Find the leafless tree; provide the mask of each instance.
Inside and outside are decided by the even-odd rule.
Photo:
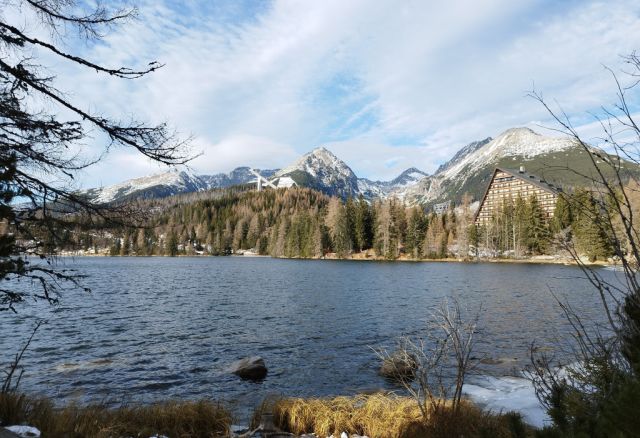
[[[585,409],[584,418],[567,419],[576,423],[597,421],[595,413],[602,412],[606,404],[611,402],[622,389],[631,382],[637,383],[640,376],[640,279],[638,275],[640,256],[640,244],[638,230],[639,196],[637,179],[640,174],[640,126],[636,123],[632,109],[636,103],[628,101],[637,90],[640,74],[640,58],[634,53],[624,58],[627,68],[621,76],[609,69],[617,89],[617,103],[610,107],[602,107],[602,116],[595,116],[601,127],[603,135],[599,140],[605,147],[606,153],[593,147],[583,139],[562,109],[553,109],[539,92],[532,93],[532,97],[541,103],[558,124],[557,130],[571,137],[590,159],[590,170],[566,168],[589,182],[587,192],[565,194],[566,199],[605,239],[617,262],[620,272],[614,277],[587,263],[571,238],[571,229],[560,232],[558,245],[568,251],[600,298],[601,315],[606,324],[586,320],[567,301],[557,300],[572,329],[573,344],[570,355],[563,361],[537,353],[532,347],[531,364],[528,371],[540,400],[552,413],[557,413],[558,405],[570,399],[590,408]],[[624,432],[624,421],[617,426]],[[556,416],[555,421],[565,422]],[[623,85],[622,78],[629,83]]]
[[[397,381],[417,403],[425,421],[433,412],[438,412],[449,403],[454,414],[458,414],[461,404],[464,384],[468,375],[479,363],[473,355],[476,340],[475,336],[480,314],[480,309],[468,321],[464,315],[458,299],[450,301],[444,300],[437,311],[432,316],[432,320],[428,328],[428,334],[423,338],[404,337],[400,339],[397,350],[391,353],[383,349],[375,350],[377,355],[388,369],[385,374]]]
[[[124,122],[108,118],[89,110],[89,102],[73,102],[66,94],[55,87],[55,76],[44,71],[33,54],[46,53],[59,61],[92,70],[103,76],[131,80],[142,77],[163,66],[155,60],[138,69],[106,66],[68,51],[70,30],[75,30],[80,39],[99,41],[108,30],[135,17],[136,9],[111,10],[99,2],[91,12],[80,13],[85,4],[70,0],[2,0],[0,4],[0,280],[21,278],[33,281],[36,285],[30,292],[18,291],[10,286],[11,282],[3,281],[0,287],[0,310],[15,310],[15,305],[31,298],[56,302],[62,284],[79,285],[76,273],[59,268],[54,262],[55,249],[71,225],[80,221],[92,224],[114,221],[135,221],[136,217],[125,207],[97,205],[73,189],[74,175],[94,164],[115,146],[132,149],[153,160],[169,165],[183,164],[189,159],[187,142],[179,139],[167,125],[149,126],[135,120]],[[97,159],[88,159],[75,152],[87,136],[89,129],[109,140]],[[32,35],[18,23],[12,23],[8,17],[19,17],[21,13],[30,14],[49,30],[52,37],[45,41]],[[41,258],[42,262],[33,264],[25,255]],[[60,117],[62,111],[72,115],[71,119]]]
[[[20,365],[25,352],[29,347],[36,333],[45,322],[44,320],[39,320],[36,324],[31,334],[19,352],[15,356],[13,361],[8,365],[7,370],[3,370],[5,377],[0,388],[0,394],[5,394],[11,392],[15,392],[18,388],[25,369],[20,366]]]

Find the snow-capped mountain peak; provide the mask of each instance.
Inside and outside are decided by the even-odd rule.
[[[92,189],[87,192],[96,203],[107,203],[130,197],[137,193],[140,193],[151,190],[155,192],[160,192],[164,196],[171,194],[193,191],[198,191],[205,188],[199,177],[189,171],[173,169],[169,171],[129,180],[103,188]]]
[[[507,129],[492,141],[492,147],[488,148],[494,153],[499,153],[505,156],[511,156],[518,155],[526,157],[530,157],[546,153],[555,152],[570,148],[576,144],[572,140],[565,137],[547,137],[537,133],[529,128],[524,127]]]
[[[339,196],[345,198],[349,196],[353,196],[358,193],[358,179],[349,166],[348,166],[334,154],[324,147],[319,147],[304,155],[293,164],[277,172],[274,176],[277,177],[289,176],[299,185],[303,185],[317,189],[329,194]]]
[[[528,128],[514,128],[505,131],[496,137],[473,142],[462,148],[432,176],[413,167],[406,170],[392,181],[374,181],[357,177],[351,168],[325,147],[319,147],[307,153],[282,170],[260,170],[263,176],[270,179],[288,177],[299,186],[307,187],[344,198],[362,196],[369,200],[393,197],[401,199],[410,204],[428,205],[449,200],[459,200],[464,193],[478,196],[496,166],[517,167],[524,164],[535,173],[545,172],[545,177],[554,177],[549,163],[566,162],[570,160],[573,164],[582,157],[583,151],[570,138],[548,137],[537,133]],[[152,198],[250,183],[256,180],[249,167],[240,167],[227,174],[205,175],[195,175],[187,171],[172,171],[126,181],[109,187],[86,190],[85,194],[96,202],[104,203],[139,198]]]
[[[489,163],[505,157],[520,157],[526,159],[539,155],[562,151],[574,147],[575,143],[572,139],[565,137],[549,137],[541,135],[528,128],[523,127],[508,129],[492,140],[456,161],[450,161],[444,169],[436,174],[448,178],[453,178],[464,170],[467,173],[478,169]]]
[[[314,177],[322,177],[335,173],[347,178],[355,178],[355,175],[349,167],[333,153],[324,147],[318,147],[303,156],[291,165],[277,172],[276,176],[282,176],[295,171],[303,171]]]
[[[415,184],[424,178],[428,176],[428,174],[414,167],[412,167],[402,172],[398,177],[391,181],[392,186],[400,187],[404,187]]]

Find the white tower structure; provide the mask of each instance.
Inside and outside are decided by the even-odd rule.
[[[256,185],[257,191],[261,191],[262,189],[263,184],[264,184],[275,189],[277,187],[267,179],[261,175],[258,171],[254,169],[250,169],[250,172],[256,176]]]

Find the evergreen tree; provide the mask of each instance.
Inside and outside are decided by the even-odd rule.
[[[175,231],[171,230],[167,238],[166,243],[165,254],[166,254],[173,257],[177,255],[179,251],[178,246],[178,237]]]
[[[516,257],[521,257],[527,247],[527,241],[529,233],[529,221],[527,204],[522,196],[518,195],[516,198],[514,208],[513,232],[514,252]]]
[[[345,203],[346,226],[351,240],[350,245],[351,249],[355,252],[360,252],[362,247],[360,244],[360,240],[356,234],[357,225],[357,209],[356,205],[351,197],[348,197]]]
[[[546,252],[550,243],[550,234],[545,213],[540,205],[536,196],[532,195],[529,200],[527,212],[527,215],[529,219],[529,224],[527,236],[527,242],[528,248],[532,253],[542,254]]]
[[[418,259],[422,257],[422,243],[425,237],[428,225],[428,219],[423,209],[419,207],[416,207],[411,210],[407,224],[407,229],[405,243],[405,250],[407,254],[413,258]]]
[[[607,221],[603,218],[600,205],[592,195],[586,190],[582,189],[577,191],[572,198],[570,209],[573,220],[571,228],[575,238],[575,244],[576,248],[580,253],[584,254],[592,261],[599,259],[605,259],[614,253],[610,244],[611,240]]]
[[[360,195],[357,204],[355,214],[355,218],[354,235],[357,249],[362,251],[373,247],[373,216],[371,207],[364,199],[362,195]]]
[[[552,231],[555,233],[559,232],[571,226],[573,222],[571,207],[566,195],[565,196],[562,192],[558,197],[554,211],[554,214],[552,222]]]

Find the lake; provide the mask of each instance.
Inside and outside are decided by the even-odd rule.
[[[228,401],[242,418],[266,395],[319,396],[348,394],[394,387],[376,374],[380,364],[371,347],[392,347],[400,335],[423,336],[432,314],[445,298],[455,297],[472,313],[481,307],[476,354],[501,363],[483,367],[483,373],[497,377],[517,374],[527,361],[531,341],[560,355],[568,327],[550,291],[566,297],[581,314],[600,322],[598,298],[576,266],[482,263],[435,263],[293,260],[248,257],[118,258],[87,257],[74,259],[64,258],[59,262],[89,276],[84,280],[93,292],[67,291],[57,307],[44,304],[21,306],[18,314],[0,313],[0,362],[6,365],[27,338],[37,316],[48,319],[22,360],[26,371],[21,384],[22,390],[67,400],[92,401],[153,401],[171,398],[192,399],[205,397]],[[223,371],[230,362],[251,355],[263,356],[270,372],[264,381],[257,383],[243,381]],[[603,271],[603,275],[616,276],[614,271]]]

